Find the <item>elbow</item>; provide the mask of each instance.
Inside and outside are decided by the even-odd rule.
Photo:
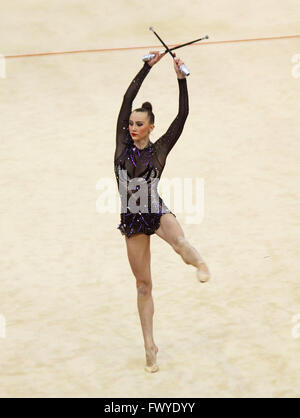
[[[183,117],[184,123],[184,125],[188,117],[188,112],[189,114],[188,110],[186,112],[185,110]]]
[[[189,113],[189,105],[187,104],[185,112],[186,117],[186,119]]]
[[[183,112],[182,114],[185,119],[187,119],[189,112],[189,108],[187,107]]]
[[[176,119],[180,119],[184,124],[187,118],[189,113],[188,109],[184,110],[183,110],[179,112],[178,113]]]
[[[189,113],[189,106],[188,102],[183,105],[179,107],[179,111],[178,114],[182,117],[186,119]]]
[[[186,113],[188,116],[189,112],[189,102],[187,99],[186,106]]]

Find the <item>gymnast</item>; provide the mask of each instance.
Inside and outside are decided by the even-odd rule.
[[[165,165],[167,156],[177,141],[181,134],[189,112],[189,106],[187,84],[186,78],[179,68],[183,63],[175,54],[173,61],[175,72],[177,76],[179,91],[179,109],[177,115],[164,135],[153,143],[149,137],[154,128],[155,119],[150,102],[144,102],[142,106],[132,111],[132,103],[138,92],[143,81],[154,65],[161,60],[166,53],[162,54],[157,51],[149,51],[156,57],[146,62],[130,84],[124,96],[117,122],[116,137],[116,146],[114,158],[114,169],[122,204],[122,211],[118,228],[125,238],[129,263],[136,280],[137,296],[137,303],[143,335],[146,358],[145,371],[152,373],[159,370],[156,360],[158,349],[154,341],[153,332],[153,322],[154,308],[152,294],[152,284],[150,266],[150,236],[154,233],[171,245],[175,252],[180,255],[185,263],[195,266],[197,278],[201,282],[206,282],[211,277],[207,266],[196,249],[185,238],[183,230],[174,213],[170,211],[158,193],[157,186]],[[134,179],[136,187],[128,186]]]

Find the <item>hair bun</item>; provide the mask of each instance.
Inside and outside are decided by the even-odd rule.
[[[150,102],[144,102],[142,106],[142,108],[149,110],[150,110],[151,113],[152,111],[152,106]]]

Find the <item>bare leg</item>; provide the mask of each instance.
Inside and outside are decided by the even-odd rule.
[[[158,371],[158,367],[156,363],[156,356],[159,348],[155,345],[153,335],[153,325],[154,307],[152,295],[152,283],[148,281],[137,281],[137,300],[138,308],[142,329],[144,340],[144,344],[146,355],[146,371],[150,372],[154,372]]]
[[[176,238],[176,243],[174,247],[175,251],[180,254],[182,258],[186,264],[191,264],[197,268],[197,277],[199,281],[204,282],[208,281],[210,277],[210,274],[207,266],[197,250],[184,238],[184,237],[180,236]]]
[[[185,238],[183,230],[180,225],[177,219],[171,214],[165,214],[161,217],[160,226],[156,231],[156,234],[170,244],[177,253],[181,255],[182,258],[186,264],[191,264],[197,268],[196,272],[198,280],[202,282],[209,280],[210,276],[209,270],[204,261],[201,257],[199,253]]]
[[[144,341],[144,344],[146,356],[146,365],[145,370],[149,372],[155,372],[159,370],[156,360],[158,349],[154,342],[153,333],[153,323],[154,307],[152,295],[152,286],[150,266],[150,236],[143,234],[137,234],[130,237],[131,238],[126,237],[127,251],[130,264],[133,273],[136,279],[137,297],[137,303]]]

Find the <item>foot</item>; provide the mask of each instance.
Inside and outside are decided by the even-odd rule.
[[[156,372],[159,370],[159,366],[156,363],[156,358],[158,350],[158,348],[154,343],[152,346],[145,348],[146,354],[146,362],[145,371],[152,373]]]
[[[203,260],[202,259],[197,267],[197,269],[196,274],[199,281],[202,282],[207,282],[210,278],[210,273],[207,266]]]

